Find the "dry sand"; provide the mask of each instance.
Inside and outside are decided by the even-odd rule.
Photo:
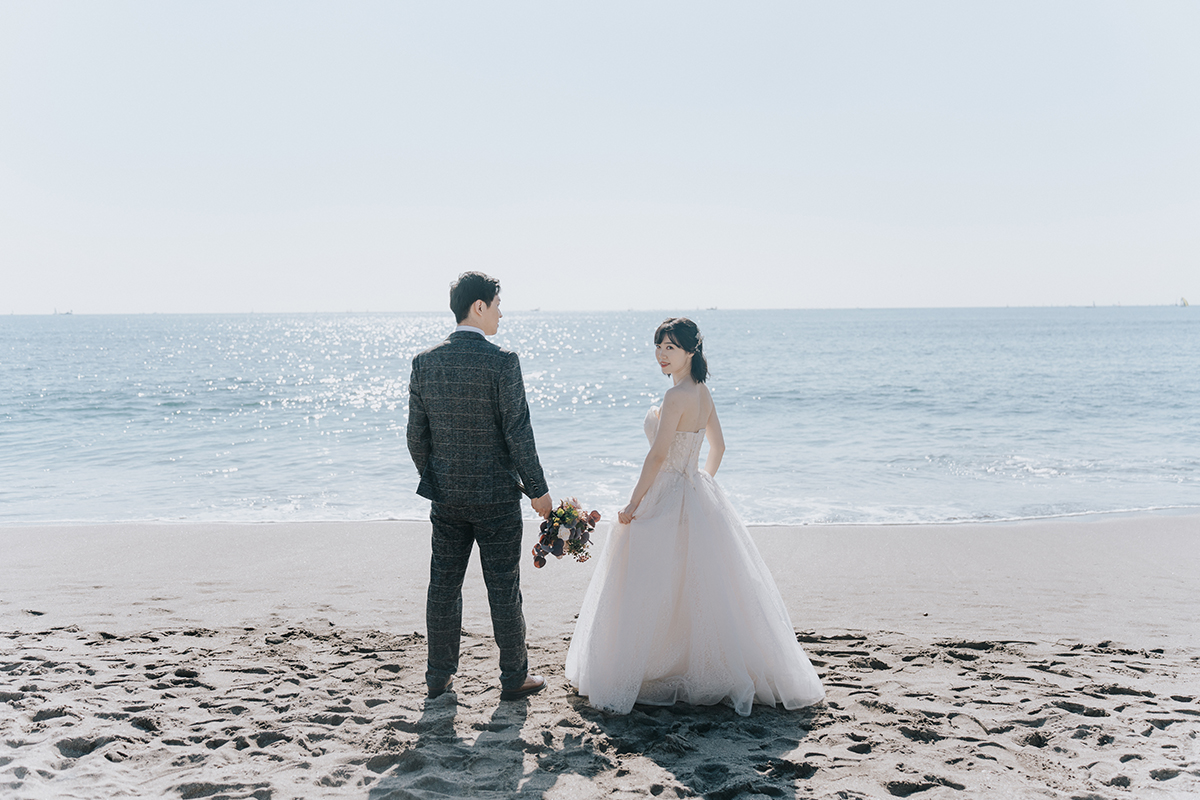
[[[185,524],[0,528],[0,797],[562,797],[640,796],[775,797],[1193,797],[1200,789],[1200,516],[1140,515],[998,525],[760,528],[753,532],[789,604],[798,633],[827,685],[828,703],[798,713],[760,707],[743,719],[725,707],[638,708],[625,718],[592,711],[572,693],[561,674],[566,645],[591,565],[566,560],[526,571],[523,582],[533,668],[549,677],[550,688],[527,701],[500,703],[494,650],[478,568],[467,575],[462,666],[453,691],[431,702],[424,698],[423,598],[429,550],[427,525],[416,523],[228,525]]]

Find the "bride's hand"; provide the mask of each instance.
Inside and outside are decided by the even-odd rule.
[[[629,524],[634,518],[634,511],[636,510],[636,506],[631,503],[618,512],[618,520],[620,524]]]

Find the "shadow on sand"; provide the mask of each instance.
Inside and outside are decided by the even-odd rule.
[[[747,795],[791,797],[818,769],[802,758],[801,742],[826,711],[824,706],[795,711],[756,706],[751,717],[739,717],[729,706],[698,707],[683,705],[668,707],[637,706],[628,716],[611,715],[590,708],[583,699],[570,694],[552,726],[531,719],[529,701],[498,702],[489,719],[470,726],[479,733],[468,743],[469,733],[455,726],[459,700],[452,692],[425,704],[413,746],[372,767],[383,774],[369,790],[369,800],[443,800],[448,797],[601,797],[630,786],[630,772],[646,775],[646,785],[640,788],[659,798],[700,796],[724,800]]]
[[[800,744],[824,711],[824,706],[794,711],[756,705],[750,717],[739,717],[729,706],[691,706],[682,704],[666,707],[638,706],[627,716],[608,715],[590,708],[582,698],[574,697],[569,699],[580,715],[599,731],[598,739],[607,743],[618,760],[647,758],[660,768],[663,782],[646,787],[655,795],[668,796],[698,796],[724,800],[744,795],[795,796],[797,786],[817,772],[817,767],[803,760]]]

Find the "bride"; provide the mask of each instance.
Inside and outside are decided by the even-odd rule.
[[[651,446],[629,503],[619,514],[587,590],[567,656],[565,675],[592,706],[622,715],[636,704],[670,705],[678,701],[700,706],[725,701],[744,717],[754,702],[791,709],[812,705],[825,698],[820,680],[797,640],[784,603],[769,570],[725,494],[713,480],[724,451],[723,435],[706,381],[707,371],[699,329],[689,318],[671,318],[661,324],[654,335],[656,357],[663,373],[671,376],[675,385],[665,393],[661,409],[651,407],[644,424]],[[710,447],[703,471],[698,468],[699,446],[706,437]]]

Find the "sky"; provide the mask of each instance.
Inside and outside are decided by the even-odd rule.
[[[460,272],[477,268],[501,279],[505,309],[613,309],[941,307],[1200,303],[1200,4],[1193,2],[684,2],[102,2],[0,1],[0,313],[141,313],[447,310],[448,285]]]

